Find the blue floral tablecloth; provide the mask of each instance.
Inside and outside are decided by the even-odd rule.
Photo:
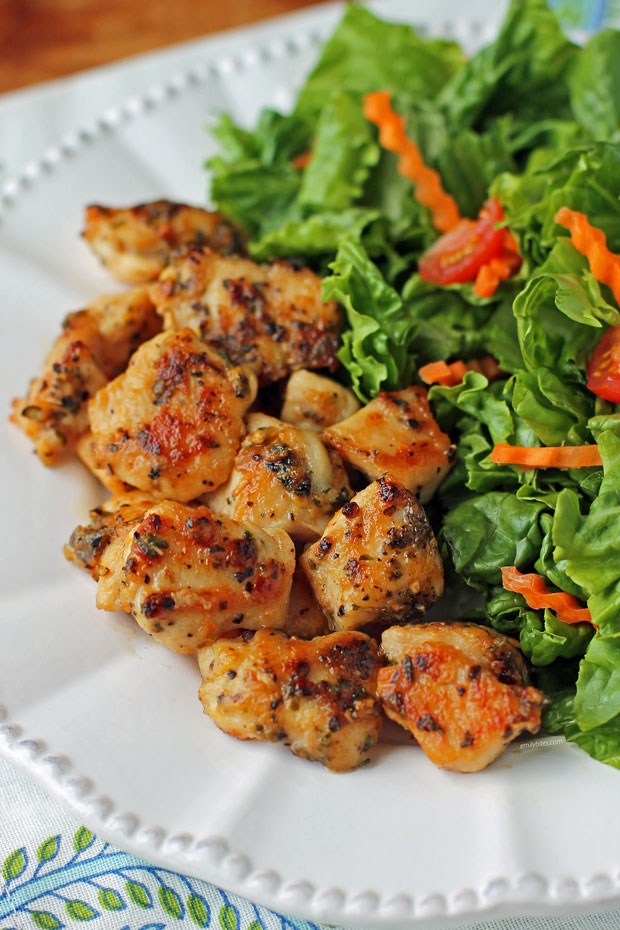
[[[280,915],[201,881],[164,870],[107,844],[74,819],[28,777],[0,757],[0,930],[59,930],[87,923],[94,930],[188,930],[195,927],[229,930],[320,930],[315,924]],[[506,919],[471,925],[474,930],[538,930],[620,930],[620,910],[604,914],[567,917]],[[592,30],[620,23],[620,0],[550,0],[568,28]],[[11,100],[5,112],[10,119],[23,102]]]

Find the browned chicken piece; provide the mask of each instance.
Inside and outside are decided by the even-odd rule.
[[[331,379],[303,369],[294,372],[288,380],[281,415],[282,420],[300,427],[320,433],[326,428],[351,416],[360,409],[360,405],[352,391]]]
[[[399,392],[382,392],[368,404],[348,419],[333,425],[324,431],[323,438],[349,462],[372,480],[388,472],[424,503],[430,499],[454,463],[456,451],[448,436],[441,431],[429,408],[426,389],[413,386]]]
[[[82,310],[68,314],[63,324],[63,329],[46,360],[43,375],[31,382],[28,397],[14,399],[11,419],[33,440],[36,452],[46,466],[54,464],[64,452],[70,450],[89,425],[87,405],[89,400],[112,377],[125,368],[131,354],[142,341],[151,337],[161,329],[161,323],[150,301],[147,288],[139,288],[122,294],[100,297]]]
[[[243,248],[243,235],[232,221],[218,213],[209,212],[204,209],[164,200],[123,208],[116,208],[94,205],[86,207],[85,226],[82,235],[103,265],[120,281],[132,284],[146,283],[155,280],[168,263],[176,250],[206,245],[223,254],[234,254]]]
[[[321,539],[310,546],[299,560],[317,600],[328,616],[332,630],[358,629],[370,623],[402,622],[420,617],[443,593],[443,566],[434,535],[423,510],[413,495],[389,476],[385,476],[360,492],[330,520]]]
[[[82,462],[113,496],[124,495],[136,489],[131,485],[115,476],[111,466],[99,462],[97,449],[98,447],[93,438],[92,434],[89,429],[77,442],[75,448],[77,455]],[[151,491],[155,500],[161,497]]]
[[[177,653],[190,653],[222,633],[240,628],[282,627],[285,623],[295,560],[294,546],[287,534],[279,530],[265,531],[255,526],[216,516],[205,505],[194,508],[171,501],[162,501],[147,511],[142,520],[127,533],[122,547],[110,545],[101,558],[96,606],[106,610],[119,610],[131,613],[141,627],[159,642]]]
[[[261,630],[256,633],[242,633],[233,638],[222,638],[200,650],[199,661],[203,681],[199,694],[205,711],[223,731],[238,738],[281,741],[298,756],[320,762],[332,771],[348,771],[370,761],[368,752],[377,742],[382,720],[375,689],[379,664],[376,643],[362,632],[335,633],[306,642],[277,631]]]
[[[90,573],[95,580],[99,579],[101,559],[108,546],[120,537],[124,543],[130,529],[140,523],[146,511],[157,502],[140,490],[127,493],[112,497],[101,506],[90,510],[90,523],[86,526],[78,525],[71,535],[69,542],[64,547],[64,554],[69,561],[73,561]]]
[[[379,671],[378,695],[388,716],[411,732],[427,756],[437,765],[458,772],[480,771],[498,757],[510,741],[525,731],[535,733],[540,729],[541,713],[545,698],[542,692],[527,685],[527,671],[516,642],[488,628],[465,622],[432,622],[389,628],[382,635],[382,651],[392,665]]]
[[[330,632],[327,617],[316,601],[309,585],[301,570],[297,568],[293,577],[287,616],[283,629],[287,634],[303,639],[312,639]]]
[[[259,265],[247,259],[236,257],[223,257],[208,249],[200,249],[175,257],[152,288],[152,298],[164,320],[164,329],[176,330],[189,325],[204,339],[220,347],[233,362],[250,366],[263,386],[284,377],[297,368],[319,368],[334,366],[339,345],[340,311],[335,301],[323,302],[321,298],[321,279],[308,269],[298,269],[283,260],[270,265]]]
[[[316,433],[283,423],[277,419],[259,414],[248,417],[248,432],[235,459],[229,481],[207,498],[207,503],[217,512],[264,527],[276,526],[286,531],[297,541],[311,541],[320,536],[333,513],[353,495],[339,454],[327,450]]]
[[[256,379],[249,370],[229,365],[213,348],[203,344],[192,330],[162,333],[141,346],[132,358],[126,372],[101,389],[88,406],[92,433],[87,454],[98,472],[105,470],[110,476],[162,498],[188,501],[218,486],[228,478],[245,427],[242,417],[256,396]]]
[[[86,313],[94,320],[100,337],[98,346],[92,350],[109,379],[115,377],[126,369],[129,360],[138,347],[161,331],[162,324],[150,298],[150,288],[143,286],[113,295],[104,295],[92,301],[82,313]],[[66,320],[71,320],[71,314]]]

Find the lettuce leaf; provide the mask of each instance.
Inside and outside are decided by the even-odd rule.
[[[509,492],[493,491],[464,501],[446,515],[441,533],[442,538],[446,543],[454,566],[459,575],[472,586],[484,591],[490,585],[501,583],[501,566],[512,565],[522,568],[532,565],[539,553],[542,540],[539,518],[545,506],[535,501],[521,500]]]
[[[350,238],[344,238],[340,244],[336,258],[329,266],[333,273],[323,281],[323,300],[337,300],[344,307],[350,327],[343,335],[343,346],[339,353],[339,359],[348,370],[355,390],[360,399],[367,400],[376,395],[381,387],[396,389],[411,383],[414,367],[414,358],[411,351],[417,325],[407,312],[400,296],[385,280],[377,267],[369,258],[363,246]]]
[[[510,7],[496,40],[470,59],[441,92],[438,103],[454,126],[480,128],[492,117],[508,112],[519,115],[523,120],[538,121],[548,116],[556,118],[570,113],[567,79],[578,50],[563,34],[556,16],[549,8],[545,0],[511,0]]]
[[[301,205],[321,212],[345,209],[361,196],[365,182],[372,167],[379,161],[380,149],[371,125],[364,116],[360,96],[336,92],[330,98],[321,111],[312,147],[312,157],[303,174],[299,199]]]
[[[603,636],[620,634],[620,438],[606,430],[599,437],[598,444],[604,467],[604,475],[599,492],[586,515],[581,514],[580,499],[576,492],[568,488],[559,495],[553,524],[554,558],[556,562],[564,561],[566,574],[588,595],[588,605],[594,622],[598,625]]]
[[[595,139],[608,139],[620,132],[620,32],[614,29],[605,29],[593,36],[578,57],[569,81],[571,105],[576,117]]]
[[[463,53],[455,43],[442,40],[421,38],[412,26],[386,22],[376,17],[368,10],[355,4],[349,4],[340,24],[323,48],[321,55],[299,96],[295,113],[306,118],[316,119],[328,96],[335,91],[351,91],[361,95],[379,89],[402,92],[414,98],[432,99],[449,79],[463,66]]]

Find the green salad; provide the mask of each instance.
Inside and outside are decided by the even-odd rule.
[[[250,254],[256,259],[295,258],[324,275],[323,298],[339,300],[347,319],[341,351],[342,374],[362,400],[419,382],[419,368],[433,362],[495,358],[501,372],[492,382],[479,370],[468,370],[458,383],[431,386],[429,396],[436,419],[458,446],[457,462],[429,506],[452,591],[464,584],[477,593],[477,605],[465,616],[515,637],[531,663],[533,680],[551,699],[543,718],[547,731],[563,733],[595,758],[620,768],[620,406],[592,388],[587,369],[604,333],[608,335],[607,396],[620,398],[619,314],[614,291],[554,218],[562,206],[582,214],[605,235],[609,251],[620,254],[620,31],[602,30],[582,48],[572,44],[543,0],[513,0],[496,41],[468,60],[455,42],[424,38],[409,26],[383,22],[358,5],[349,6],[288,115],[264,109],[253,132],[223,116],[214,130],[221,152],[209,161],[212,202],[248,230]],[[498,201],[523,263],[487,296],[479,296],[472,280],[440,284],[422,278],[417,263],[439,237],[429,210],[416,198],[413,183],[399,172],[398,157],[381,143],[376,125],[364,116],[364,95],[387,90],[406,130],[457,205],[460,216],[474,221],[490,197]],[[563,622],[555,610],[529,607],[523,595],[502,586],[502,567],[538,574],[549,592],[564,592],[590,611],[591,622]],[[602,467],[527,467],[490,461],[497,444],[526,448],[597,446]]]

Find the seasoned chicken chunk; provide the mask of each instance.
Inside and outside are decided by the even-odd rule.
[[[122,294],[100,297],[82,310],[68,314],[63,324],[63,329],[46,360],[43,375],[31,382],[28,397],[14,399],[12,419],[34,442],[36,452],[46,465],[54,464],[64,451],[71,449],[89,425],[87,406],[89,400],[108,380],[123,370],[136,347],[161,329],[161,322],[155,313],[146,288],[139,288]]]
[[[430,411],[426,389],[414,386],[398,392],[382,392],[368,404],[348,419],[328,427],[323,434],[323,439],[349,462],[372,480],[388,472],[424,503],[429,500],[454,463],[456,451],[448,436],[441,431]]]
[[[125,370],[130,358],[139,346],[160,332],[162,328],[161,320],[156,312],[150,297],[150,288],[143,286],[112,295],[103,295],[90,302],[84,311],[78,313],[86,313],[95,323],[99,336],[98,344],[93,350],[98,361],[109,378],[113,378]],[[71,322],[73,314],[66,319]]]
[[[152,288],[152,298],[164,320],[164,328],[176,330],[189,325],[204,339],[217,345],[236,363],[251,366],[262,386],[284,377],[293,369],[334,366],[339,343],[340,313],[337,303],[321,301],[321,279],[307,269],[297,269],[283,260],[270,265],[259,265],[247,259],[236,257],[223,257],[208,249],[200,249],[175,257]]]
[[[536,733],[540,726],[541,710],[545,699],[543,693],[527,684],[527,672],[516,642],[488,628],[465,622],[432,622],[389,628],[382,635],[382,650],[391,665],[379,671],[378,693],[387,715],[412,733],[428,757],[437,765],[457,772],[473,772],[481,770],[497,758],[509,742],[524,731]]]
[[[373,622],[388,623],[410,620],[420,616],[436,601],[443,591],[443,565],[433,533],[423,510],[413,495],[389,476],[385,476],[360,492],[330,520],[321,539],[310,546],[299,559],[317,600],[329,617],[331,627],[338,630],[356,629]]]
[[[208,503],[215,511],[265,527],[278,526],[298,541],[313,540],[320,536],[333,513],[353,495],[340,457],[331,450],[327,450],[316,433],[283,423],[277,419],[258,414],[248,417],[249,433],[243,441],[234,461],[229,481],[208,498]]]
[[[282,742],[298,756],[320,762],[332,771],[349,771],[369,761],[368,751],[377,742],[382,720],[375,693],[378,666],[377,647],[372,639],[361,633],[335,633],[306,642],[277,631],[261,630],[254,633],[242,633],[233,638],[222,638],[200,650],[199,661],[203,681],[199,693],[205,711],[223,731],[239,738]]]
[[[148,510],[140,522],[129,529],[122,546],[109,546],[100,560],[97,606],[103,609],[129,612],[143,629],[161,643],[177,653],[190,653],[222,633],[239,628],[280,627],[285,621],[295,561],[294,546],[287,534],[277,529],[267,531],[212,514],[206,506],[193,508],[173,501],[163,501]]]
[[[232,254],[240,251],[243,245],[242,233],[232,222],[220,214],[209,212],[203,209],[165,200],[161,200],[126,208],[119,208],[91,205],[86,208],[85,227],[82,235],[101,262],[118,280],[128,283],[139,284],[155,280],[170,260],[175,250],[206,245],[223,254]]]
[[[360,409],[360,405],[352,391],[328,378],[303,369],[294,372],[288,380],[281,415],[282,420],[300,427],[321,433],[323,429],[350,417]]]
[[[289,603],[286,620],[282,628],[287,634],[304,639],[312,639],[330,632],[327,617],[318,604],[306,579],[301,570],[297,568],[293,577]]]
[[[120,537],[125,541],[129,530],[139,524],[147,510],[157,502],[142,491],[131,491],[111,498],[102,505],[90,511],[90,523],[86,526],[78,525],[71,535],[69,542],[64,547],[64,554],[69,561],[73,561],[90,573],[94,579],[98,580],[102,555],[111,544]]]
[[[254,375],[243,368],[230,366],[214,349],[202,343],[192,330],[161,333],[139,348],[132,358],[126,372],[101,389],[88,406],[92,435],[89,444],[89,454],[96,470],[105,469],[111,476],[157,496],[187,501],[227,480],[244,429],[243,416],[257,394]]]

